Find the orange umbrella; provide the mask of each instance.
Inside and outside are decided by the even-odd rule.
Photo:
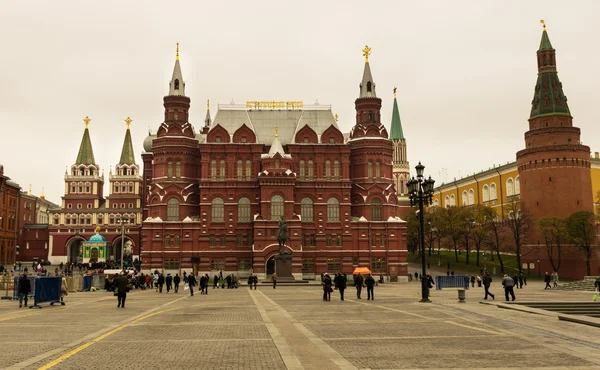
[[[372,272],[369,268],[365,267],[358,267],[354,270],[353,274],[372,274]]]

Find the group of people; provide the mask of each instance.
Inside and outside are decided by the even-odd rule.
[[[545,272],[544,280],[545,284],[545,290],[547,289],[558,288],[559,284],[559,279],[558,274],[555,270],[552,274],[548,274],[548,272]],[[551,287],[550,283],[553,282],[552,286]]]
[[[345,274],[337,273],[332,280],[330,275],[324,272],[321,276],[321,283],[323,287],[323,301],[331,301],[331,294],[334,290],[338,290],[340,293],[340,299],[344,302],[344,293],[347,286],[347,278]],[[374,300],[374,289],[376,282],[371,274],[367,274],[365,278],[361,273],[353,275],[353,281],[357,294],[357,299],[362,299],[361,294],[363,286],[367,288],[367,300]]]

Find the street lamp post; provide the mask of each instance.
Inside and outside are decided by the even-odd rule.
[[[124,243],[125,243],[124,239],[125,229],[125,225],[128,221],[128,220],[125,216],[121,216],[121,217],[119,220],[122,227],[121,244],[121,270],[124,270]]]
[[[422,297],[421,302],[431,302],[429,299],[429,283],[427,277],[425,257],[424,217],[424,205],[428,205],[432,204],[434,181],[430,176],[427,180],[423,177],[424,167],[420,162],[415,168],[417,172],[417,177],[409,180],[407,184],[409,192],[410,203],[411,207],[418,205],[419,209],[420,235],[422,271],[422,277],[421,281],[422,285]]]

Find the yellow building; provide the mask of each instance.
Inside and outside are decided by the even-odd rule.
[[[492,207],[498,213],[498,220],[502,220],[509,215],[508,206],[514,199],[518,199],[520,192],[520,186],[519,175],[516,161],[500,166],[495,166],[487,170],[442,184],[436,188],[433,200],[433,206],[449,207],[454,206],[468,206],[476,204],[481,204]],[[598,204],[597,194],[600,189],[600,154],[596,151],[591,159],[592,194],[596,207]]]

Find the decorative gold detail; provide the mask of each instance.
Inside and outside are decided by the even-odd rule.
[[[335,114],[335,121],[337,122],[339,118],[339,115],[337,114]]]
[[[246,101],[246,108],[251,109],[302,109],[304,106],[302,101]]]
[[[44,191],[44,187],[42,187],[42,192],[40,196],[41,199],[45,199]]]
[[[396,100],[396,93],[397,87],[394,87],[393,90],[394,97]]]
[[[544,19],[540,20],[540,22],[543,26],[543,29],[546,30],[546,25],[544,20],[542,20]]]
[[[369,61],[369,56],[371,52],[371,49],[367,44],[363,50],[362,48],[363,56],[365,56],[365,62],[368,63]]]
[[[211,100],[207,99],[207,110],[210,110],[210,101]]]
[[[123,121],[125,121],[127,125],[127,129],[130,129],[130,125],[132,121],[129,116]]]
[[[100,226],[96,226],[95,231],[95,232],[99,233],[101,229],[101,227]]]
[[[278,127],[275,127],[275,128],[276,135],[274,136],[278,137]]]
[[[86,128],[87,129],[89,125],[89,122],[92,120],[87,116],[82,120],[85,122]]]
[[[179,60],[179,44],[177,41],[176,46],[176,60]]]
[[[32,184],[30,184],[29,191],[28,190],[28,195],[32,195]]]

